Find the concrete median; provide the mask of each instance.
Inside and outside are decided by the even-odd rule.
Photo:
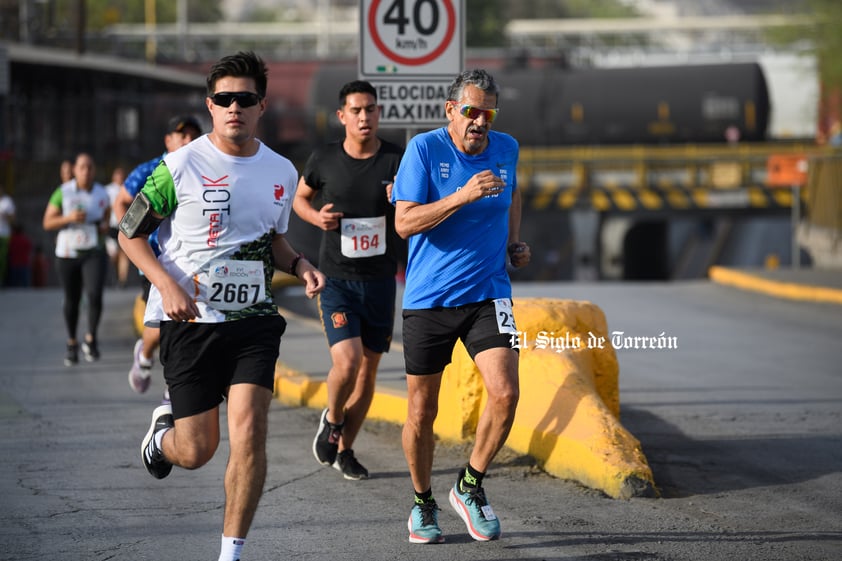
[[[519,332],[517,343],[520,349],[520,402],[507,446],[513,450],[534,457],[547,472],[559,478],[575,480],[615,498],[654,496],[656,492],[652,473],[638,441],[619,423],[618,363],[608,335],[604,313],[590,302],[549,299],[514,299],[514,311]],[[451,364],[445,369],[435,430],[440,439],[463,441],[471,439],[486,398],[479,373],[460,342],[454,350]],[[326,384],[279,362],[276,372],[275,391],[277,399],[289,405],[323,408],[327,402]],[[369,412],[369,418],[402,424],[406,413],[406,393],[379,386]]]

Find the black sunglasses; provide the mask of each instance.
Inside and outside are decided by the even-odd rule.
[[[221,92],[210,96],[215,105],[223,107],[229,107],[235,100],[241,108],[245,108],[253,106],[257,104],[261,101],[261,97],[255,93],[249,92]]]

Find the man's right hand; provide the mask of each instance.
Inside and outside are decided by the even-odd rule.
[[[504,181],[489,170],[485,170],[474,175],[460,190],[467,199],[467,203],[472,203],[484,197],[497,195],[503,192],[506,185]]]
[[[341,212],[330,212],[334,205],[333,203],[327,203],[321,207],[319,211],[319,220],[321,229],[326,231],[338,229],[340,220],[345,214]]]
[[[174,321],[189,321],[201,316],[198,307],[193,299],[173,280],[164,286],[158,288],[161,294],[163,311]]]

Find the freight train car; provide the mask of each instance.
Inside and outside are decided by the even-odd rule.
[[[734,64],[559,70],[516,70],[498,73],[504,96],[497,128],[511,133],[526,146],[698,143],[723,142],[730,138],[745,141],[765,141],[769,114],[769,97],[763,73],[758,63]]]
[[[624,144],[665,153],[660,147],[715,149],[726,142],[757,143],[778,140],[770,135],[771,98],[762,66],[752,63],[618,68],[565,69],[557,67],[488,67],[500,85],[500,112],[493,128],[515,135],[522,148],[580,146],[604,147],[586,152],[616,155]],[[606,166],[602,174],[586,171],[580,176],[566,167],[554,168],[552,160],[536,174],[519,176],[525,191],[521,236],[532,245],[533,266],[512,274],[516,280],[593,279],[665,280],[671,278],[695,278],[718,246],[705,232],[719,230],[720,222],[782,211],[769,209],[682,206],[671,207],[650,189],[640,203],[629,187],[641,178],[633,150],[627,150],[621,159]],[[336,94],[343,82],[357,78],[354,65],[323,65],[313,75],[310,103],[318,116],[315,128],[322,139],[342,137],[342,131],[335,116]],[[599,204],[588,194],[576,205],[577,190],[565,191],[572,196],[562,198],[563,186],[575,183],[582,177],[620,186],[612,195],[626,195],[622,205]],[[687,169],[669,168],[644,179],[648,181],[693,181]],[[405,129],[383,128],[380,133],[399,143],[405,142]],[[745,191],[716,193],[741,198]],[[675,190],[683,193],[681,185],[674,185]]]
[[[734,140],[753,142],[765,140],[770,112],[769,94],[762,69],[757,63],[736,63],[730,64],[612,68],[567,69],[553,68],[504,68],[491,70],[501,87],[500,114],[494,128],[514,135],[524,147],[541,146],[706,143]],[[355,68],[348,65],[325,65],[315,74],[312,85],[312,105],[317,114],[331,117],[336,107],[336,93],[343,82],[355,78]],[[337,126],[336,120],[322,120],[322,127]]]

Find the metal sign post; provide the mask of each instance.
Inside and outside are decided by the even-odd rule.
[[[791,212],[792,232],[792,263],[793,269],[800,269],[800,247],[798,241],[798,230],[800,219],[800,205],[801,189],[799,185],[794,184],[791,186],[792,194]]]
[[[805,154],[781,154],[770,156],[767,162],[767,169],[766,186],[772,188],[791,188],[791,227],[792,231],[791,260],[792,269],[800,269],[800,248],[797,237],[800,215],[801,189],[807,184],[808,176],[808,160]]]

